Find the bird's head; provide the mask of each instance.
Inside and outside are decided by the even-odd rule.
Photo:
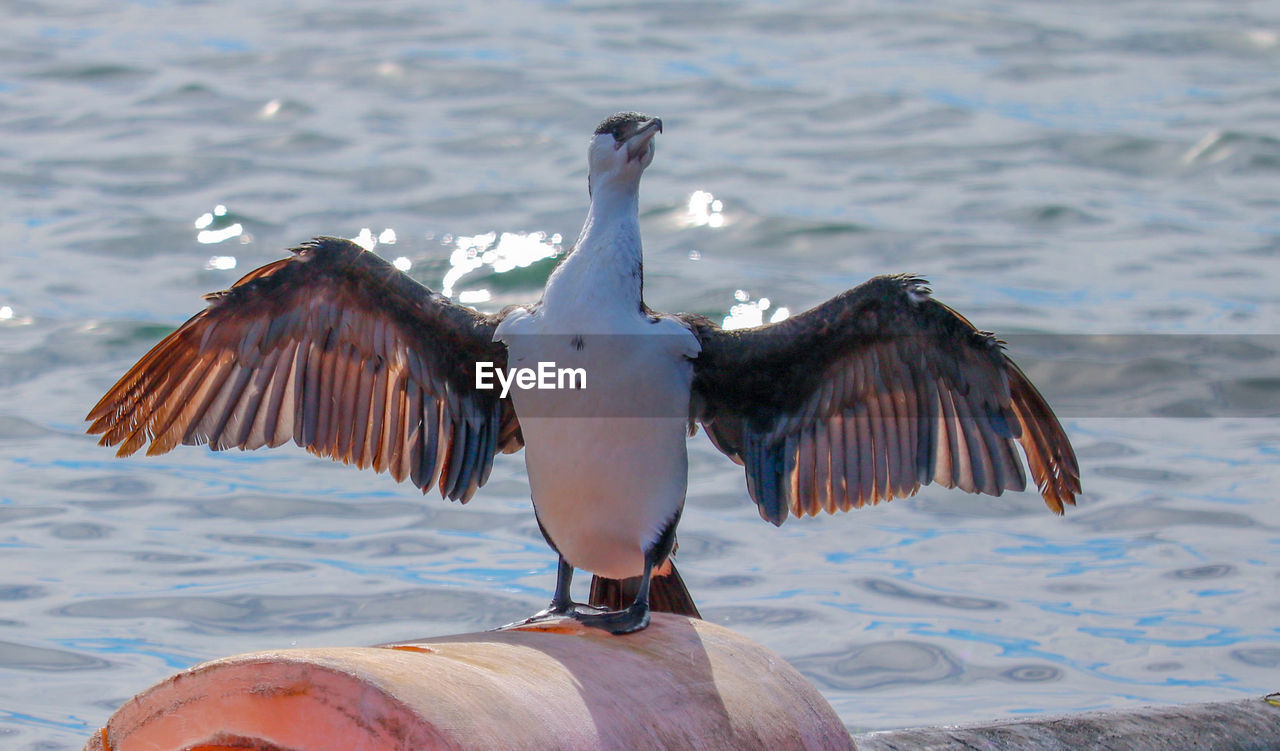
[[[606,184],[616,184],[620,187],[633,187],[637,185],[642,172],[652,161],[655,149],[654,136],[663,130],[661,119],[634,112],[622,112],[607,118],[595,130],[588,152],[589,182],[589,193]]]

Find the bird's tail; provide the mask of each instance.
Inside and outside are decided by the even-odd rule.
[[[668,560],[665,565],[653,573],[650,584],[650,604],[651,610],[701,618],[693,599],[672,561]],[[621,610],[631,605],[635,598],[641,581],[641,576],[619,580],[593,576],[589,601],[591,605],[602,606],[612,610]]]

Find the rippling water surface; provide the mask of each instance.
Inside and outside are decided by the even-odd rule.
[[[118,460],[83,434],[83,414],[143,351],[202,305],[200,298],[316,233],[363,237],[421,281],[486,309],[531,299],[584,217],[586,134],[607,113],[633,108],[662,115],[667,126],[641,192],[648,298],[653,306],[750,321],[802,310],[876,273],[910,271],[929,277],[938,297],[1005,337],[1058,407],[1081,457],[1087,494],[1064,520],[1046,513],[1034,492],[988,499],[928,487],[914,499],[771,529],[747,501],[741,472],[698,436],[681,539],[682,570],[708,618],[748,633],[788,658],[818,684],[851,728],[881,728],[1121,706],[1244,697],[1280,688],[1280,422],[1280,262],[1280,10],[1266,3],[641,3],[621,5],[514,2],[448,6],[422,3],[56,2],[7,3],[0,64],[0,746],[18,749],[75,749],[127,697],[180,668],[230,653],[294,645],[364,644],[485,628],[523,616],[546,603],[555,568],[531,515],[520,456],[501,458],[490,483],[466,509],[292,449],[243,454],[186,448],[158,458]]]

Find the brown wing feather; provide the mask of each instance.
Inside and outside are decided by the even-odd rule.
[[[273,447],[291,439],[315,454],[393,474],[398,481],[410,476],[424,492],[439,480],[442,495],[466,501],[487,478],[495,451],[516,451],[522,444],[513,408],[494,393],[474,389],[474,363],[486,360],[505,367],[505,349],[491,340],[500,316],[487,316],[457,305],[417,284],[380,258],[343,239],[320,238],[293,250],[294,255],[250,272],[228,290],[206,296],[211,304],[146,353],[89,412],[90,431],[125,457],[150,443],[148,454],[163,454],[179,444],[209,444],[212,449]]]
[[[749,490],[763,517],[779,525],[790,514],[809,515],[909,496],[929,482],[992,495],[1025,488],[1026,478],[1014,444],[1021,444],[1031,475],[1049,508],[1060,515],[1080,491],[1079,467],[1066,434],[1046,402],[990,334],[979,331],[961,315],[930,298],[925,281],[909,276],[877,277],[801,315],[776,324],[742,331],[725,331],[701,316],[681,316],[703,343],[695,364],[694,415],[719,449],[746,467]]]

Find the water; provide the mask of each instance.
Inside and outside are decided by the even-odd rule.
[[[763,641],[815,680],[852,729],[1252,696],[1280,687],[1280,525],[1276,364],[1280,275],[1280,10],[1261,3],[574,4],[519,2],[424,7],[420,4],[101,3],[32,1],[6,4],[0,83],[0,746],[17,749],[78,748],[124,699],[177,670],[218,655],[295,645],[365,644],[490,627],[544,606],[555,567],[531,516],[520,457],[501,459],[490,483],[466,509],[292,450],[217,455],[190,447],[159,458],[118,460],[81,433],[84,412],[148,346],[202,306],[199,298],[314,234],[382,236],[377,252],[406,261],[414,278],[441,288],[458,244],[500,244],[531,266],[500,274],[490,266],[451,275],[452,288],[486,309],[532,298],[552,260],[532,260],[572,243],[585,209],[585,137],[599,119],[621,108],[661,114],[667,126],[642,189],[648,300],[657,309],[763,316],[805,309],[877,272],[914,271],[980,326],[1005,334],[1060,410],[1082,460],[1086,494],[1064,520],[1045,513],[1035,493],[988,499],[938,489],[873,509],[770,528],[747,502],[741,472],[699,437],[691,443],[691,492],[681,532],[681,567],[706,616]]]

